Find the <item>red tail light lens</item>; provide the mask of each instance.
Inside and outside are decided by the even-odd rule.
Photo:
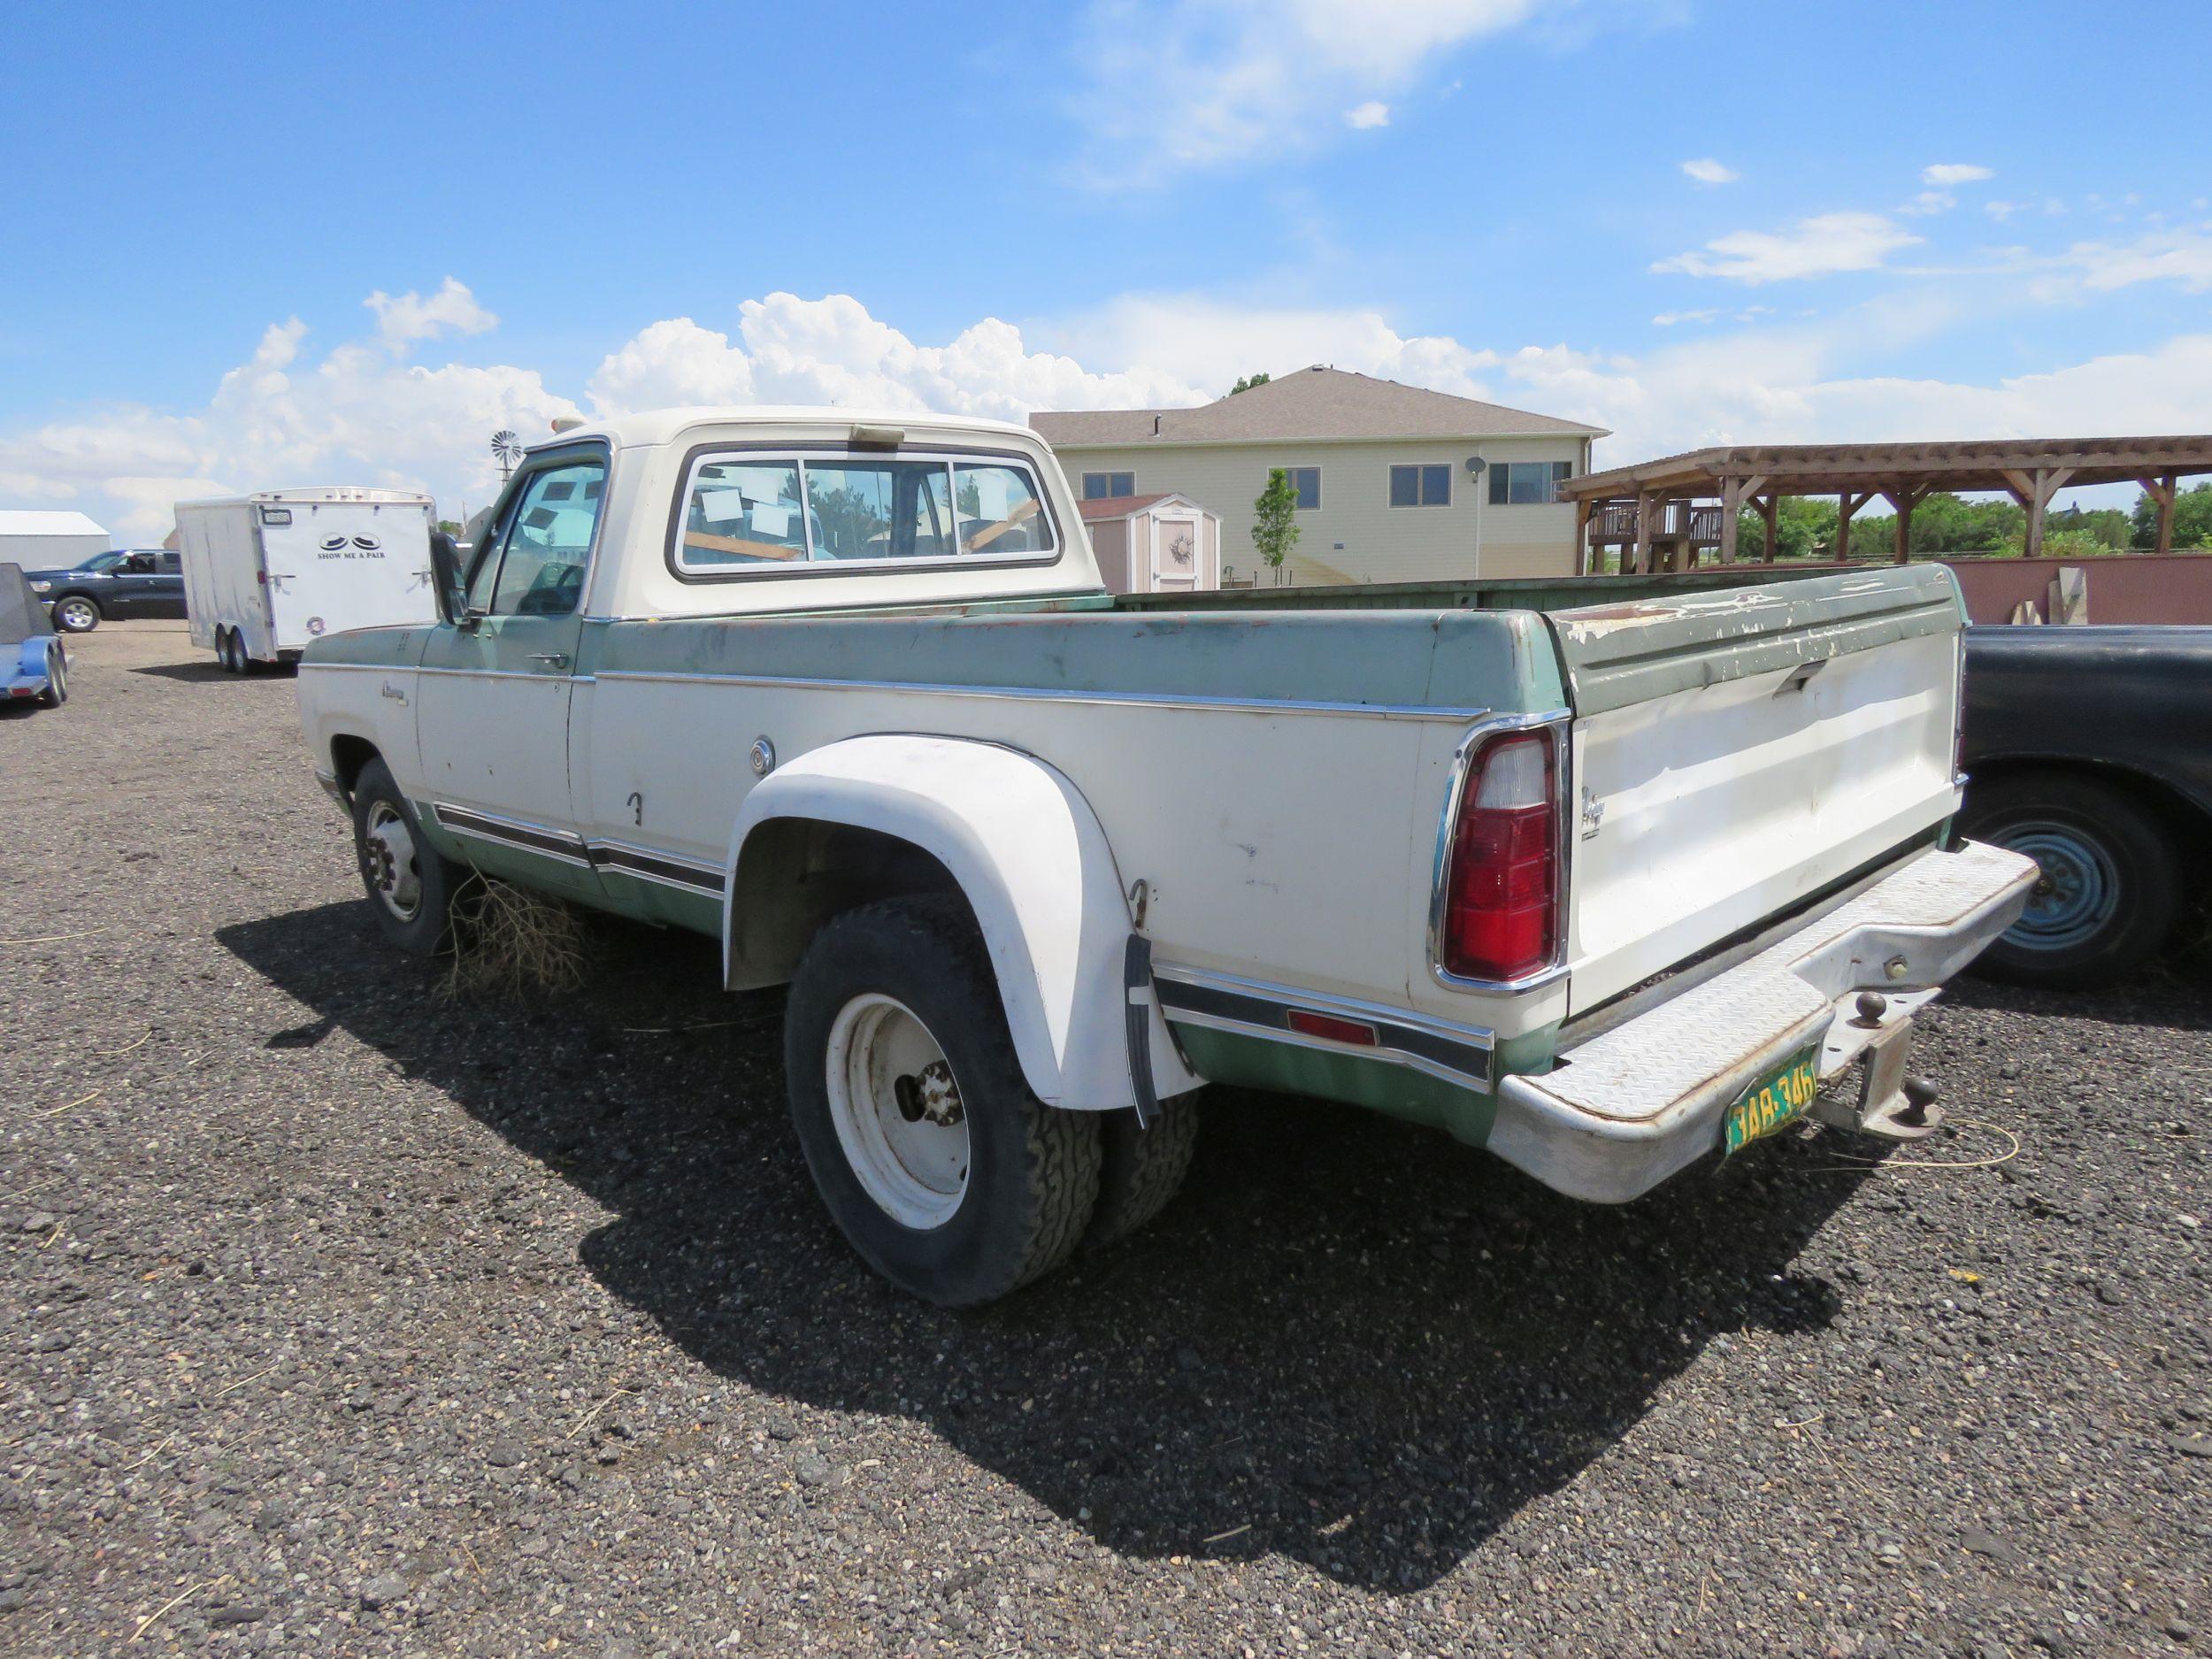
[[[1557,949],[1558,834],[1554,739],[1548,733],[1505,735],[1491,741],[1473,759],[1464,785],[1447,872],[1441,949],[1443,968],[1459,978],[1499,981],[1520,979],[1550,965]]]

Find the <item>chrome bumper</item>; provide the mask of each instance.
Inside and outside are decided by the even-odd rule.
[[[1817,1044],[1824,1086],[1845,1073],[1868,1047],[1904,1025],[1960,970],[2018,918],[2038,872],[2032,859],[1970,841],[1955,852],[1929,851],[1746,961],[1560,1055],[1553,1071],[1502,1079],[1488,1148],[1555,1190],[1594,1202],[1621,1202],[1636,1197],[1720,1145],[1729,1109],[1754,1085],[1795,1055]],[[1860,992],[1881,991],[1888,1005],[1878,1020],[1851,1018]]]

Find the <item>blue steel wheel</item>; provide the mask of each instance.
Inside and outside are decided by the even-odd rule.
[[[2165,828],[2144,800],[2100,777],[2057,771],[2011,775],[1970,785],[1960,826],[1965,835],[2034,857],[2042,872],[2020,918],[1977,961],[1977,971],[1994,978],[2050,987],[2101,987],[2138,968],[2163,945],[2182,904],[2177,857]]]
[[[2111,851],[2099,841],[2064,824],[2027,822],[2008,826],[2001,844],[2035,859],[2042,872],[2019,921],[2002,937],[2021,949],[2046,951],[2064,950],[2090,941],[2112,923],[2121,901],[2122,879]]]

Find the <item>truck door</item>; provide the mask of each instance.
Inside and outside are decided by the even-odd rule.
[[[585,572],[598,531],[608,462],[596,449],[554,453],[538,459],[518,479],[470,567],[467,613],[460,623],[440,625],[426,643],[417,687],[417,726],[429,809],[485,871],[590,898],[600,893],[572,810],[568,759],[568,727]]]

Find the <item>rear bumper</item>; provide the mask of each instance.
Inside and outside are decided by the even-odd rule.
[[[1929,851],[1745,962],[1560,1055],[1552,1072],[1502,1079],[1488,1148],[1552,1188],[1588,1202],[1619,1202],[1636,1197],[1720,1145],[1728,1110],[1749,1087],[1801,1051],[1817,1045],[1824,1084],[1846,1072],[1870,1043],[1900,1025],[2020,915],[2038,869],[2029,858],[1971,841],[1955,852]],[[1854,1023],[1851,1006],[1863,990],[1881,990],[1890,1005],[1877,1023]]]

